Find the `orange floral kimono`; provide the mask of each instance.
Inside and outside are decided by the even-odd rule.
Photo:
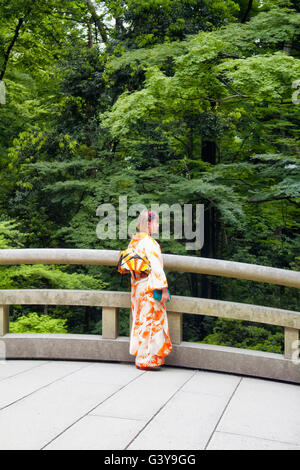
[[[163,264],[160,245],[146,232],[141,232],[133,235],[129,247],[133,248],[138,252],[146,255],[151,263],[151,272],[147,277],[137,274],[136,280],[131,273],[131,299],[132,323],[130,341],[130,354],[136,356],[135,363],[137,367],[158,367],[164,363],[164,357],[168,355],[172,349],[172,345],[169,333],[168,322],[165,305],[162,301],[158,301],[153,298],[153,290],[168,287],[167,280],[163,268]]]

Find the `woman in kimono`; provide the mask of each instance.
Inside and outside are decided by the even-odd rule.
[[[157,213],[145,210],[140,214],[137,226],[140,232],[133,234],[129,247],[133,248],[139,253],[146,255],[150,262],[151,268],[149,275],[141,274],[136,274],[136,279],[131,273],[131,301],[132,321],[130,341],[130,354],[136,356],[135,364],[137,368],[144,370],[158,370],[164,363],[164,358],[172,351],[172,344],[170,338],[165,303],[169,298],[168,289],[168,283],[163,268],[163,263],[160,245],[151,236],[152,233],[157,233],[159,225],[159,217]],[[153,289],[162,289],[162,295],[161,301],[154,300],[153,293]]]

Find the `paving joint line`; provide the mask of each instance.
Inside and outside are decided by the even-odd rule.
[[[177,389],[165,403],[161,406],[157,412],[152,415],[152,416],[129,443],[126,446],[123,450],[127,450],[128,448],[137,438],[151,422],[160,412],[173,398],[193,377],[197,374],[198,370],[194,370],[194,373]]]
[[[9,380],[7,379],[13,378],[17,376],[32,370],[38,368],[38,367],[42,367],[51,362],[52,361],[47,361],[47,362],[33,366],[25,370],[23,370],[14,374],[13,375],[1,378],[0,377],[0,382],[4,381],[5,380]]]
[[[292,446],[296,446],[300,448],[300,441],[299,443],[283,441],[274,439],[272,439],[265,437],[260,437],[252,435],[244,434],[240,433],[236,433],[225,431],[215,431],[215,433],[227,434],[242,437],[248,437],[257,440],[263,440],[265,441],[277,443],[290,445]]]
[[[218,420],[207,442],[205,446],[204,450],[207,450],[207,448],[210,443],[212,438],[216,431],[218,426],[224,415],[227,409],[241,383],[243,379],[243,377],[240,377],[240,379],[238,383],[234,389],[231,395]]]
[[[137,418],[122,417],[116,416],[104,415],[98,414],[94,414],[91,412],[90,411],[89,416],[104,418],[117,419],[122,419],[130,421],[138,421],[145,422],[145,419]]]
[[[43,450],[49,445],[57,439],[63,434],[76,424],[81,420],[90,414],[99,406],[119,392],[121,390],[145,374],[147,372],[143,372],[135,377],[134,378],[107,397],[96,405],[83,415],[80,417],[75,421],[64,429],[63,431],[58,434],[41,448],[40,450]],[[96,416],[98,415],[94,415],[92,416]]]
[[[90,364],[89,365],[81,367],[80,368],[54,380],[54,381],[48,383],[38,388],[24,396],[5,406],[0,408],[0,412],[13,405],[19,402],[40,391],[49,386],[53,385],[54,383],[59,381],[89,366]],[[48,361],[51,362],[53,361]]]

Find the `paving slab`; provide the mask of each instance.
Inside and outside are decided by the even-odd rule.
[[[0,411],[0,449],[41,449],[78,420],[82,418],[103,401],[120,389],[122,385],[110,383],[104,383],[100,373],[96,375],[94,367],[87,363],[75,363],[79,369],[72,374],[58,380]],[[66,363],[53,362],[52,365],[65,370]],[[86,374],[90,369],[90,375]]]
[[[300,386],[298,385],[284,383],[252,378],[244,378],[236,391],[216,430],[224,433],[228,433],[280,442],[295,445],[300,445]]]
[[[7,378],[18,374],[30,369],[38,367],[45,364],[50,361],[28,360],[0,360],[0,381]]]
[[[162,450],[265,449],[300,450],[300,389],[298,385],[226,374],[164,366],[161,371],[151,372],[140,371],[132,364],[66,361],[8,361],[0,376],[0,450],[74,449],[83,450],[101,449],[108,450]]]
[[[162,449],[185,450],[204,449],[208,442],[224,410],[240,381],[240,377],[226,375],[222,374],[202,372],[197,372],[172,398],[137,437],[128,448],[138,450],[147,449],[164,450]]]
[[[207,450],[300,450],[300,446],[282,442],[263,439],[253,437],[227,433],[215,432],[208,446],[207,445]]]
[[[123,389],[115,396],[106,401],[93,411],[94,415],[132,419],[149,420],[160,409],[181,386],[194,375],[195,371],[186,369],[168,368],[164,367],[159,371],[147,371],[136,380]]]
[[[206,394],[228,398],[229,399],[234,392],[236,388],[239,384],[241,380],[240,376],[233,375],[221,373],[217,373],[204,371],[196,371],[195,375],[183,386],[182,391],[195,393]]]
[[[129,383],[132,380],[145,373],[144,371],[138,369],[132,364],[109,363],[102,362],[104,363],[87,363],[87,366],[76,373],[69,377],[69,381],[78,381],[88,383],[100,383],[122,385]]]
[[[144,421],[105,417],[92,415],[88,415],[67,430],[50,444],[43,449],[46,450],[124,450],[129,443],[144,425]]]
[[[49,363],[40,364],[39,367],[32,367],[20,374],[9,377],[0,381],[0,409],[5,407],[29,395],[39,389],[46,386],[59,379],[84,367],[88,367],[85,363],[71,362],[47,362]]]

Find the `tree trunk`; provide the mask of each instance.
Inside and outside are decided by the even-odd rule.
[[[215,207],[211,207],[204,210],[204,244],[201,250],[201,256],[205,258],[214,258],[216,254],[216,244],[215,221]],[[215,165],[216,163],[217,147],[215,142],[211,141],[202,141],[202,160],[211,164]],[[215,289],[213,284],[211,280],[206,274],[202,274],[201,289],[201,297],[206,298],[214,298],[215,293]]]
[[[105,44],[108,42],[108,37],[106,31],[105,26],[101,19],[98,15],[94,6],[91,0],[86,0],[88,9],[100,33],[102,39]]]
[[[249,0],[249,1],[246,12],[245,13],[243,17],[241,22],[244,23],[247,21],[249,15],[253,5],[253,0]]]
[[[20,18],[16,27],[14,35],[4,55],[4,61],[2,70],[0,74],[0,81],[2,81],[5,74],[9,58],[10,54],[17,39],[19,35],[20,31],[21,28],[24,21],[24,18]]]
[[[27,19],[31,12],[34,6],[34,4],[36,0],[32,0],[32,2],[29,8],[25,14],[23,18],[18,18],[18,23],[15,29],[14,35],[4,55],[4,60],[2,69],[0,73],[0,81],[2,81],[6,71],[9,58],[10,55],[15,43],[17,40],[20,33],[20,30],[23,24]]]
[[[93,39],[92,30],[90,22],[89,21],[87,26],[88,28],[88,47],[89,49],[93,48]]]

